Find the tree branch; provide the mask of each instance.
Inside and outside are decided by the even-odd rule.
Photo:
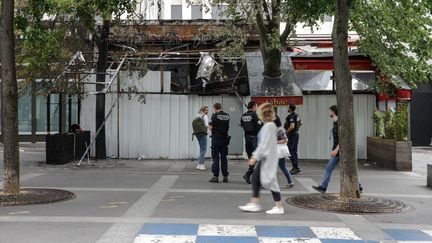
[[[272,17],[271,19],[270,11],[267,4],[266,0],[261,0],[263,8],[266,18],[269,23],[272,22]]]
[[[286,24],[285,28],[280,37],[280,40],[282,47],[286,47],[286,44],[288,37],[291,33],[294,27],[294,24],[290,23],[286,23]]]
[[[298,21],[297,22],[298,17],[295,13],[292,19],[291,18],[290,20],[288,16],[285,21],[286,25],[285,28],[280,37],[280,40],[282,47],[286,47],[286,43],[290,34],[291,34]]]

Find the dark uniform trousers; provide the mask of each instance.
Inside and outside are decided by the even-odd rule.
[[[215,177],[219,177],[219,172],[221,167],[222,174],[224,177],[228,177],[228,163],[227,159],[228,151],[228,138],[224,137],[212,137],[212,142],[211,149],[213,162],[212,167],[212,172]],[[220,160],[220,167],[219,164],[219,158]]]
[[[245,138],[245,147],[247,155],[249,159],[252,157],[252,154],[255,150],[257,146],[257,136],[250,135],[246,135]],[[245,176],[250,177],[252,174],[254,170],[254,166],[249,166],[249,168]]]
[[[298,132],[295,132],[288,134],[288,147],[291,157],[290,155],[290,159],[292,163],[293,168],[298,168],[299,164],[298,157],[298,150],[299,136]]]
[[[255,150],[257,146],[257,136],[251,135],[246,135],[245,138],[245,147],[247,155],[249,159],[252,157],[252,154]]]

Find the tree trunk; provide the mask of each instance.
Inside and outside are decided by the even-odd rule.
[[[107,67],[108,51],[108,42],[110,27],[110,21],[105,20],[100,30],[100,36],[97,41],[98,53],[98,58],[96,70],[97,70],[96,82],[106,82],[106,75],[105,75]],[[96,159],[106,159],[106,148],[105,127],[104,123],[105,117],[105,94],[96,94],[96,132],[102,125],[102,128],[99,133],[96,139]],[[96,84],[96,91],[102,91],[106,84]]]
[[[341,175],[340,188],[340,198],[360,198],[357,170],[355,128],[353,102],[352,83],[352,79],[349,66],[348,47],[348,28],[351,4],[351,0],[336,0],[335,22],[333,28],[332,41],[333,39],[334,64],[336,83],[336,91],[339,120],[339,134],[340,156],[340,171]]]
[[[282,53],[281,49],[275,48],[272,49],[268,50],[269,49],[263,50],[262,51],[261,49],[264,68],[264,72],[263,74],[270,77],[277,77],[281,75],[281,67],[280,69]]]
[[[20,191],[19,154],[18,131],[18,124],[17,120],[18,114],[18,92],[16,76],[15,61],[15,46],[14,23],[14,0],[8,1],[1,1],[0,34],[0,41],[1,45],[0,54],[2,86],[3,112],[3,123],[4,163],[4,174],[3,193],[8,194],[18,194]]]
[[[264,69],[263,75],[273,78],[281,76],[281,68],[280,68],[282,52],[282,47],[278,48],[278,45],[274,42],[280,42],[280,34],[276,39],[271,33],[279,33],[280,22],[277,22],[272,25],[266,24],[263,18],[263,12],[258,12],[256,15],[256,22],[255,27],[259,37],[260,43],[260,48]],[[267,14],[271,14],[268,11]],[[260,6],[256,6],[259,8]]]

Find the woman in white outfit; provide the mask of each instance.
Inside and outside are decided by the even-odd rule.
[[[261,186],[270,190],[276,205],[265,213],[270,214],[284,214],[284,209],[282,203],[280,189],[277,180],[277,172],[279,157],[277,147],[277,128],[274,122],[276,115],[271,104],[269,103],[265,103],[259,106],[259,118],[264,122],[264,126],[261,129],[258,135],[258,145],[252,157],[249,161],[249,165],[255,165],[254,171],[252,175],[252,186],[253,194],[249,203],[243,206],[239,206],[239,209],[246,212],[257,212],[261,211],[261,207],[259,203],[259,194]]]
[[[198,161],[196,168],[198,170],[206,170],[205,165],[205,156],[207,149],[207,132],[200,134],[196,134],[200,149],[200,153]],[[207,106],[203,106],[199,111],[196,117],[202,119],[202,120],[204,124],[206,132],[207,131],[209,124],[208,118],[208,114],[209,110]]]

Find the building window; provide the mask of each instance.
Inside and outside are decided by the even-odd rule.
[[[32,105],[31,94],[31,87],[27,87],[20,91],[20,95],[18,101],[18,125],[19,133],[28,135],[31,134],[32,130],[32,113],[31,109]]]
[[[191,5],[191,19],[202,19],[202,7],[199,5]]]
[[[176,20],[182,20],[182,5],[171,5],[171,19]]]
[[[212,5],[211,12],[212,19],[218,20],[223,19],[227,19],[226,14],[227,9],[228,11],[228,6],[226,5]]]
[[[329,15],[325,15],[324,18],[324,22],[332,22],[333,18],[333,17]]]

